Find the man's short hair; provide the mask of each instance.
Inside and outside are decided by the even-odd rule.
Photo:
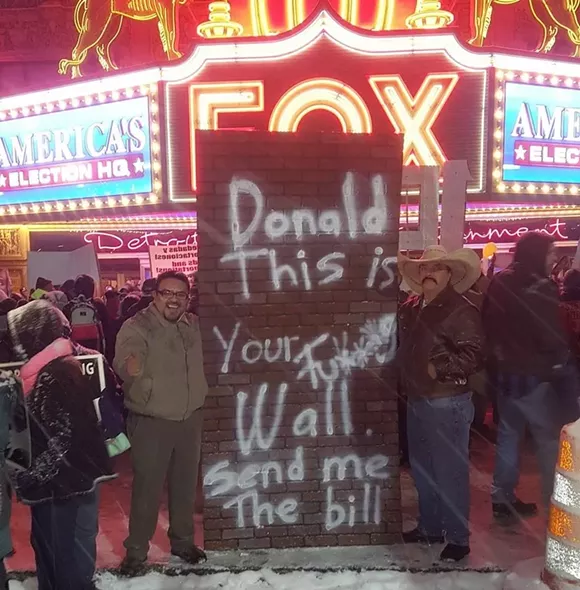
[[[153,278],[149,278],[144,281],[141,288],[142,293],[147,295],[151,294],[156,290],[158,282],[157,280]]]
[[[88,299],[93,298],[95,293],[95,280],[90,275],[82,274],[77,277],[75,281],[74,290],[77,295],[81,295]]]
[[[155,288],[158,292],[162,281],[169,279],[173,279],[178,280],[182,282],[186,285],[188,293],[190,290],[190,284],[189,280],[185,274],[181,272],[178,272],[170,270],[162,273],[158,275]]]

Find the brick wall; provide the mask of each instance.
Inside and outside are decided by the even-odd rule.
[[[397,137],[335,134],[274,134],[258,132],[198,132],[200,196],[198,202],[200,312],[210,393],[206,404],[204,446],[205,537],[207,549],[247,549],[316,546],[382,544],[395,542],[400,529],[400,505],[396,390],[388,366],[396,346],[396,297],[395,258],[397,250],[402,145]],[[368,288],[380,266],[387,297]]]

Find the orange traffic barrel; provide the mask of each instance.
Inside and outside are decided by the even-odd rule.
[[[553,493],[551,499],[546,548],[546,558],[542,581],[553,590],[565,590],[580,589],[580,420],[564,427],[561,432],[558,462],[556,468]]]

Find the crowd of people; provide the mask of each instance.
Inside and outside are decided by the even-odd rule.
[[[0,589],[9,588],[3,559],[11,554],[10,519],[11,494],[31,509],[31,543],[35,556],[39,590],[94,590],[99,484],[115,477],[113,458],[131,448],[133,472],[132,493],[126,556],[120,568],[123,575],[134,576],[143,573],[151,539],[155,530],[164,482],[168,480],[171,553],[192,565],[206,558],[204,552],[193,544],[193,515],[201,445],[202,409],[207,390],[203,367],[201,339],[197,317],[192,311],[196,304],[195,291],[186,275],[170,271],[143,283],[141,290],[107,290],[102,299],[95,296],[95,281],[86,274],[57,287],[48,279],[39,279],[30,297],[4,295],[0,316],[3,320],[1,362],[20,363],[18,372],[8,366],[0,371]],[[105,378],[96,392],[83,373],[82,356],[102,354]],[[12,431],[28,438],[28,449],[11,449]]]
[[[9,527],[11,494],[30,507],[32,519],[31,542],[35,555],[40,590],[94,590],[99,484],[115,477],[112,458],[131,448],[133,476],[129,529],[120,573],[134,577],[144,571],[151,539],[155,531],[163,488],[167,480],[171,553],[193,565],[205,559],[205,553],[193,543],[193,517],[203,425],[202,410],[207,391],[194,290],[185,274],[169,272],[144,282],[140,291],[107,289],[102,299],[95,296],[95,281],[85,274],[56,287],[49,279],[39,279],[30,297],[2,294],[0,304],[1,362],[21,362],[19,372],[5,370],[0,373],[0,588],[8,588],[3,560],[12,550]],[[408,456],[419,499],[418,526],[402,534],[404,543],[445,543],[440,559],[458,562],[469,554],[469,442],[477,398],[487,395],[494,400],[498,424],[492,494],[493,516],[509,521],[537,514],[537,504],[520,500],[516,494],[519,475],[519,450],[527,426],[534,440],[542,484],[542,502],[549,504],[561,425],[580,417],[578,369],[580,362],[580,270],[553,273],[557,255],[551,237],[532,232],[518,240],[512,264],[492,277],[482,275],[480,258],[469,248],[450,253],[440,246],[428,247],[419,259],[400,255],[397,263],[401,281],[414,295],[399,294],[399,346],[395,362],[398,372]],[[103,354],[106,380],[97,393],[88,388],[79,356],[98,353]],[[29,432],[29,454],[19,461],[10,447],[11,432]]]
[[[470,431],[475,415],[474,398],[485,393],[494,401],[498,423],[495,449],[495,466],[491,491],[493,516],[507,524],[537,514],[537,504],[520,500],[516,494],[519,477],[520,448],[527,429],[534,441],[541,479],[542,502],[547,509],[552,492],[561,426],[580,418],[578,369],[580,364],[580,271],[571,267],[564,273],[555,272],[556,254],[553,240],[545,234],[532,232],[522,237],[516,245],[512,264],[489,278],[482,276],[479,257],[467,248],[450,254],[438,246],[427,248],[419,260],[400,255],[398,262],[402,281],[415,293],[400,306],[398,365],[401,393],[404,397],[409,462],[418,493],[419,511],[417,527],[402,534],[406,543],[446,544],[441,553],[441,560],[459,561],[470,553],[469,538],[469,453]]]

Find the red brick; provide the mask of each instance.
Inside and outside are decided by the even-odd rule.
[[[244,549],[248,550],[257,549],[266,549],[271,547],[271,539],[267,537],[261,537],[263,538],[245,539],[240,539],[239,544],[239,549]]]

